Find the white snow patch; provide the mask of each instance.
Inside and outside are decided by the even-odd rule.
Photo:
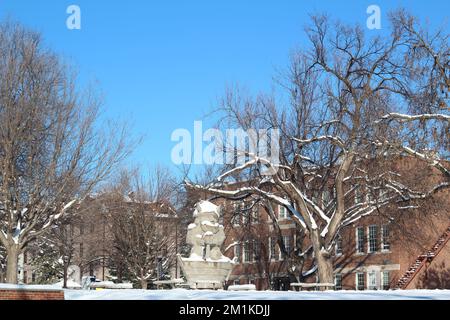
[[[196,204],[196,209],[194,212],[194,218],[199,212],[208,213],[215,213],[218,217],[219,213],[219,207],[212,203],[208,201],[201,201]]]
[[[188,225],[188,230],[194,229],[197,225],[194,223],[192,223]]]
[[[375,291],[370,290],[364,291],[303,291],[299,292],[293,291],[250,291],[198,290],[175,289],[173,290],[148,290],[134,289],[114,290],[107,289],[99,291],[75,290],[65,290],[65,296],[66,300],[450,300],[450,290],[393,290],[385,291],[381,290]]]

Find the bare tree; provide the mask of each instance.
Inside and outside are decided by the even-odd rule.
[[[149,178],[149,182],[145,183],[139,172],[121,174],[119,182],[110,193],[112,197],[109,203],[110,218],[112,222],[113,244],[113,255],[117,257],[133,278],[129,280],[137,280],[140,284],[141,288],[146,289],[149,281],[167,277],[176,260],[176,229],[178,222],[177,215],[170,202],[177,187],[174,180],[165,169],[158,167]]]
[[[449,70],[448,36],[442,29],[434,32],[416,27],[416,20],[402,11],[392,15],[391,35],[370,37],[358,26],[352,27],[338,23],[332,24],[326,16],[315,16],[306,31],[310,46],[294,53],[287,71],[278,81],[286,92],[285,99],[280,101],[270,96],[246,97],[238,89],[228,91],[219,107],[225,114],[221,125],[251,129],[278,128],[281,132],[279,162],[272,161],[246,149],[235,151],[247,161],[225,166],[221,175],[208,185],[187,182],[190,187],[233,199],[256,195],[287,208],[299,229],[303,230],[312,246],[319,280],[324,283],[333,283],[332,248],[341,228],[365,216],[389,209],[417,208],[421,201],[448,188],[450,184],[448,167],[449,143],[448,74]],[[418,171],[414,178],[403,163],[413,161]],[[421,181],[421,172],[430,167],[432,174]],[[268,176],[261,171],[268,168],[273,174]],[[227,184],[237,180],[242,184]],[[276,225],[276,217],[272,214],[272,220]]]
[[[45,232],[71,208],[91,192],[96,185],[110,174],[112,168],[130,152],[127,142],[126,130],[120,126],[109,131],[110,125],[98,123],[99,101],[91,90],[81,91],[76,88],[76,79],[68,67],[63,64],[62,60],[43,45],[40,34],[28,30],[19,25],[9,22],[0,25],[0,121],[0,243],[5,247],[7,254],[7,283],[17,283],[17,258],[27,245]]]

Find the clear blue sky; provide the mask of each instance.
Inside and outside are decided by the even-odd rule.
[[[135,133],[145,135],[145,141],[136,151],[129,161],[147,165],[159,163],[171,166],[170,152],[174,144],[170,140],[171,132],[178,127],[192,130],[194,120],[201,120],[205,113],[210,110],[227,85],[238,82],[253,91],[270,90],[275,68],[285,66],[291,49],[304,43],[303,27],[309,22],[308,14],[325,12],[343,21],[365,25],[367,17],[366,8],[372,4],[380,5],[385,23],[387,11],[403,6],[422,19],[428,18],[432,21],[443,22],[450,11],[450,0],[435,1],[355,0],[351,1],[321,0],[264,1],[260,0],[247,1],[229,0],[176,1],[60,0],[0,0],[0,14],[1,20],[8,16],[42,32],[49,46],[72,60],[80,70],[80,76],[83,81],[97,80],[105,98],[106,115],[113,118],[133,118]],[[66,27],[66,8],[73,3],[81,7],[83,29],[70,31]]]

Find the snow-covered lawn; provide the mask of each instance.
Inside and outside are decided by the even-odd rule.
[[[65,290],[65,296],[66,300],[450,300],[450,290],[407,290],[385,291],[326,291],[322,292],[264,291],[227,291],[193,290],[180,289],[168,290],[108,290],[106,289],[97,291],[75,290]]]

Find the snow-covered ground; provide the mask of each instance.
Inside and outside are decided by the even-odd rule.
[[[407,290],[385,291],[328,291],[320,292],[268,291],[227,291],[193,290],[180,289],[168,290],[140,290],[136,289],[128,290],[105,290],[96,291],[76,290],[65,290],[65,296],[66,300],[450,300],[450,290]]]

